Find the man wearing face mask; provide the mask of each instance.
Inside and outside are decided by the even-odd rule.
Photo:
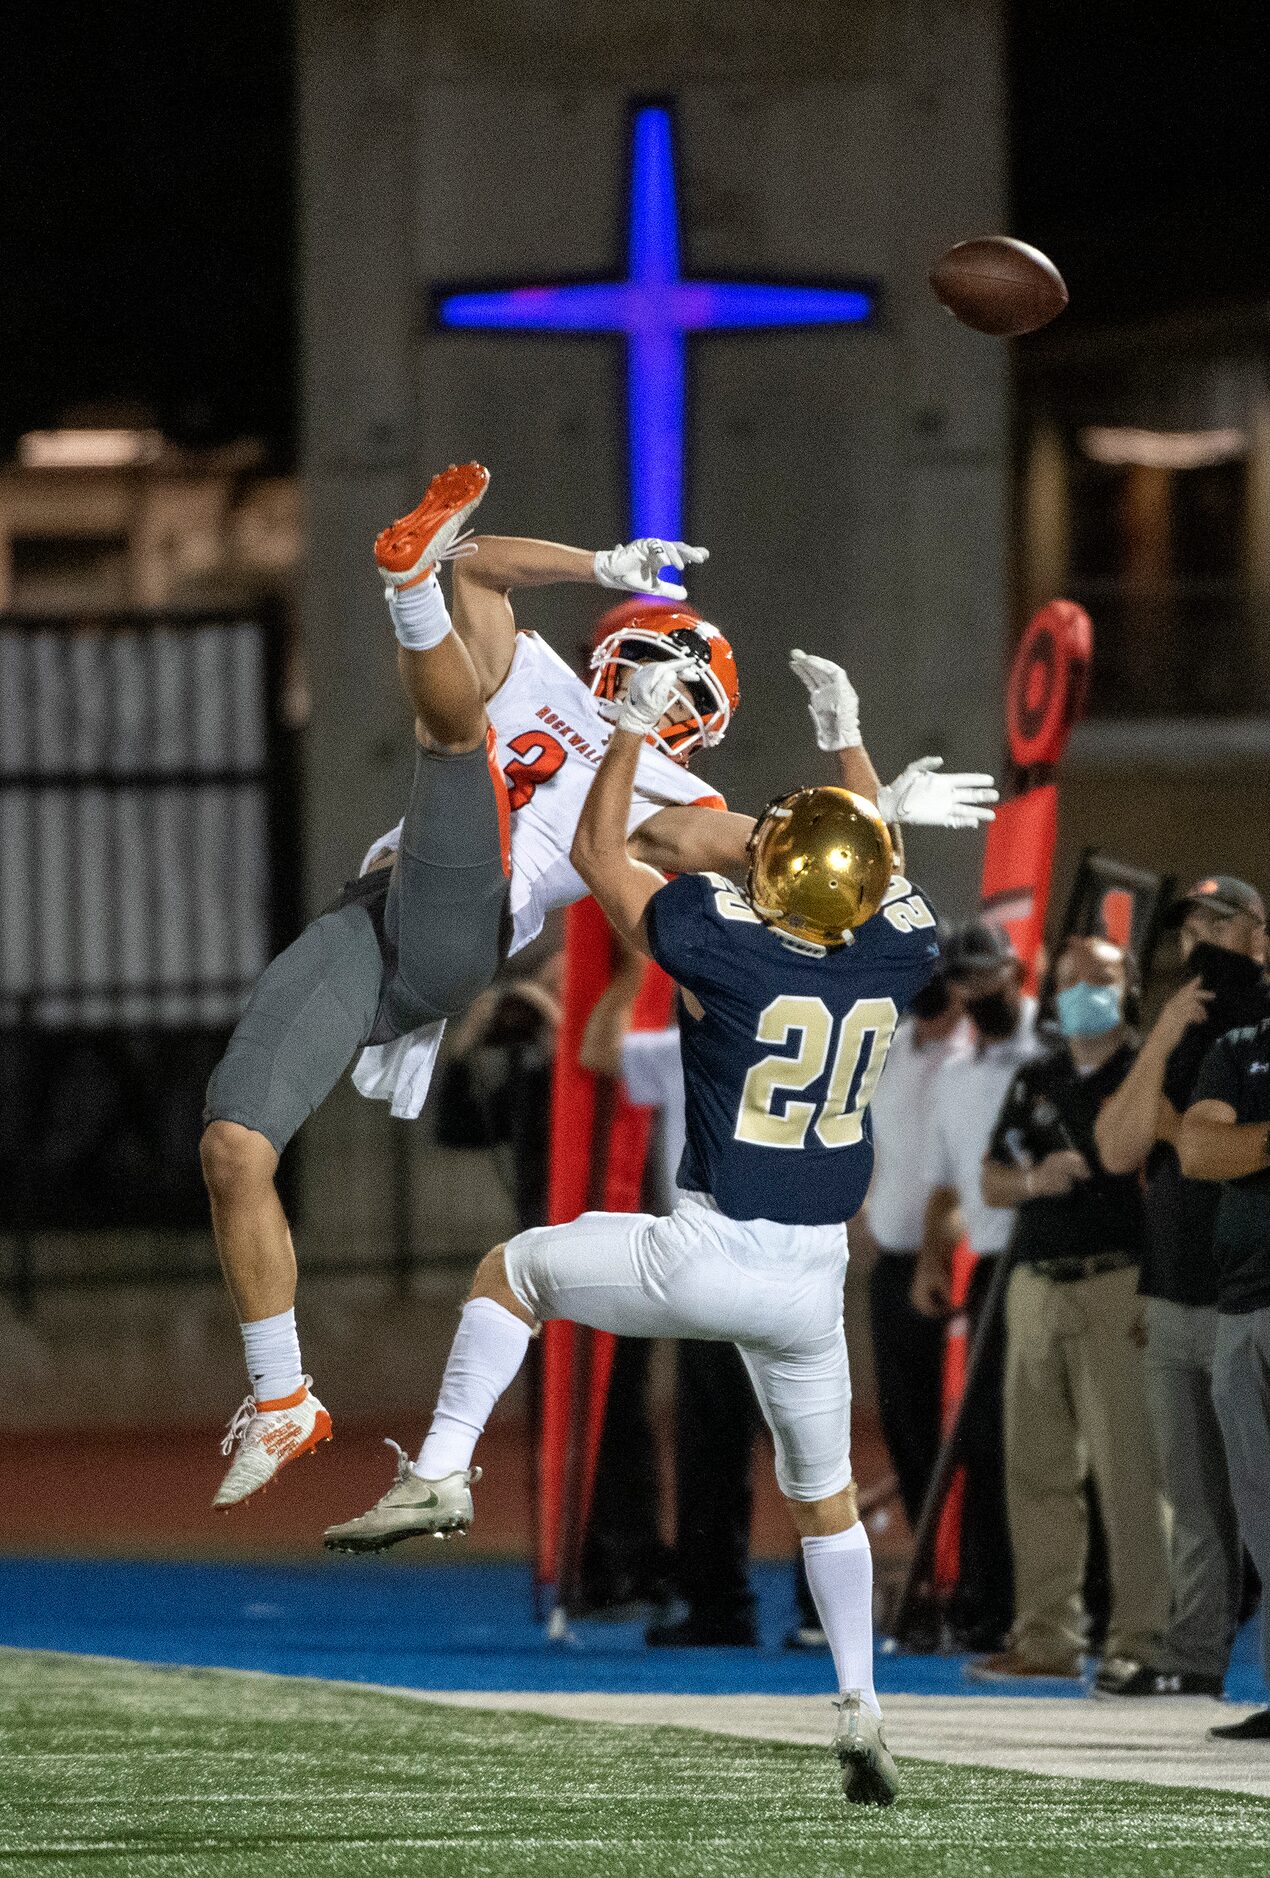
[[[1213,1353],[1217,1327],[1217,1271],[1212,1248],[1219,1187],[1183,1178],[1176,1143],[1204,1060],[1212,1044],[1227,1031],[1255,1024],[1270,1012],[1264,970],[1266,947],[1265,908],[1256,889],[1232,877],[1212,876],[1197,883],[1173,908],[1166,922],[1176,927],[1189,979],[1163,1008],[1130,1073],[1099,1114],[1095,1139],[1106,1170],[1126,1175],[1146,1165],[1147,1239],[1140,1284],[1146,1311],[1145,1381],[1161,1486],[1171,1512],[1168,1559],[1172,1613],[1158,1653],[1139,1673],[1106,1694],[1219,1696],[1237,1624],[1242,1553],[1221,1435],[1212,1400]]]
[[[1022,992],[1023,968],[1003,930],[981,918],[957,930],[944,951],[944,972],[971,1025],[972,1042],[941,1065],[935,1084],[930,1196],[912,1292],[914,1308],[928,1317],[946,1317],[950,1309],[952,1253],[960,1220],[978,1261],[966,1305],[973,1342],[991,1282],[994,1260],[1007,1249],[1013,1222],[1012,1213],[987,1206],[981,1191],[981,1170],[1005,1097],[1019,1068],[1038,1053],[1035,999]],[[1014,1617],[1011,1554],[1005,1506],[1002,1419],[1003,1328],[998,1321],[991,1332],[963,1411],[960,1449],[967,1474],[962,1524],[960,1582],[949,1613],[955,1640],[969,1650],[994,1651],[1002,1646]]]
[[[1109,1175],[1100,1162],[1093,1133],[1099,1110],[1129,1074],[1136,1052],[1124,1009],[1131,970],[1124,951],[1104,939],[1073,936],[1064,946],[1054,972],[1059,1042],[1015,1075],[982,1168],[983,1195],[989,1207],[1015,1212],[1007,1302],[1004,1400],[1007,1504],[1015,1575],[1016,1615],[1009,1647],[971,1667],[977,1681],[1056,1676],[1079,1679],[1087,1625],[1082,1601],[1087,1548],[1086,1469],[1096,1482],[1108,1545],[1112,1595],[1103,1677],[1124,1680],[1153,1657],[1167,1606],[1163,1534],[1142,1377],[1138,1267],[1144,1236],[1143,1204],[1137,1174]]]

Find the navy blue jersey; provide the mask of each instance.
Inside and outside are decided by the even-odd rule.
[[[882,909],[839,948],[815,956],[760,921],[740,892],[720,875],[684,875],[657,891],[647,907],[646,922],[652,956],[705,1010],[699,1019],[680,1009],[686,1100],[687,1144],[677,1179],[681,1189],[708,1193],[729,1217],[809,1225],[847,1221],[866,1195],[874,1162],[869,1106],[899,1015],[934,972],[938,959],[934,915],[923,895],[897,875]]]

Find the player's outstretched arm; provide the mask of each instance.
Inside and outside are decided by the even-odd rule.
[[[504,593],[520,588],[569,583],[591,583],[615,590],[677,600],[687,598],[683,585],[663,578],[661,570],[667,567],[680,571],[708,560],[708,550],[659,538],[641,538],[608,550],[592,551],[534,539],[476,535],[466,544],[468,552],[454,562],[456,579]]]
[[[748,843],[755,824],[753,817],[730,811],[685,804],[667,807],[650,816],[630,837],[628,844],[633,857],[667,874],[717,872],[742,881],[748,869]]]
[[[871,797],[888,824],[973,829],[994,819],[992,805],[1000,799],[993,778],[989,773],[941,773],[942,759],[931,755],[914,760],[892,783],[881,785],[864,750],[859,727],[859,698],[844,670],[834,662],[795,650],[790,657],[791,668],[809,690],[809,707],[820,748],[836,754],[844,786]]]
[[[709,552],[687,544],[647,538],[599,552],[533,539],[476,534],[466,545],[467,552],[454,561],[453,624],[468,650],[488,696],[502,683],[514,652],[516,626],[510,596],[515,589],[564,584],[592,584],[633,593],[675,599],[687,597],[683,586],[662,579],[660,570],[668,566],[677,570],[706,561]]]
[[[860,729],[859,698],[845,671],[833,661],[794,649],[790,655],[790,668],[808,690],[808,705],[819,748],[836,756],[843,786],[877,804],[880,783],[864,745]]]
[[[634,674],[614,732],[584,804],[572,846],[571,860],[620,938],[643,953],[649,952],[644,917],[649,901],[666,883],[663,873],[634,858],[628,848],[626,832],[637,769],[646,738],[673,703],[682,672],[693,661],[680,659],[641,666]]]

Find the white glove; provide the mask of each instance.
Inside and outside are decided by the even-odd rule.
[[[809,695],[808,707],[815,729],[818,747],[825,752],[860,747],[862,743],[859,720],[859,698],[844,670],[832,661],[794,649],[790,655],[790,668],[807,688]]]
[[[684,678],[700,671],[700,662],[686,655],[669,660],[648,662],[640,665],[633,674],[617,720],[618,728],[645,737],[656,730],[667,711],[683,696],[680,686]]]
[[[878,788],[878,810],[887,822],[968,830],[996,819],[990,805],[1000,800],[992,775],[978,773],[936,774],[944,759],[930,756],[911,762],[896,780]]]
[[[594,555],[594,572],[597,583],[608,588],[676,600],[687,599],[686,587],[661,579],[659,570],[667,565],[679,570],[706,562],[709,557],[706,549],[655,538],[641,538],[626,544],[619,544],[611,550],[599,551]]]

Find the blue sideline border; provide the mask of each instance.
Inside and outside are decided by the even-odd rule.
[[[529,1569],[523,1564],[438,1562],[419,1565],[320,1559],[310,1564],[209,1563],[0,1558],[0,1645],[109,1656],[163,1664],[235,1668],[419,1689],[683,1693],[830,1694],[834,1685],[829,1655],[783,1650],[780,1639],[794,1621],[789,1567],[770,1563],[753,1568],[762,1643],[757,1649],[649,1650],[639,1624],[578,1623],[568,1641],[552,1643],[531,1616]],[[1019,1685],[971,1685],[962,1676],[966,1658],[878,1654],[877,1683],[881,1694],[1019,1693]],[[1252,1625],[1241,1634],[1227,1684],[1227,1696],[1242,1702],[1266,1701]],[[1080,1698],[1079,1687],[1055,1681],[1027,1686],[1030,1693]]]

